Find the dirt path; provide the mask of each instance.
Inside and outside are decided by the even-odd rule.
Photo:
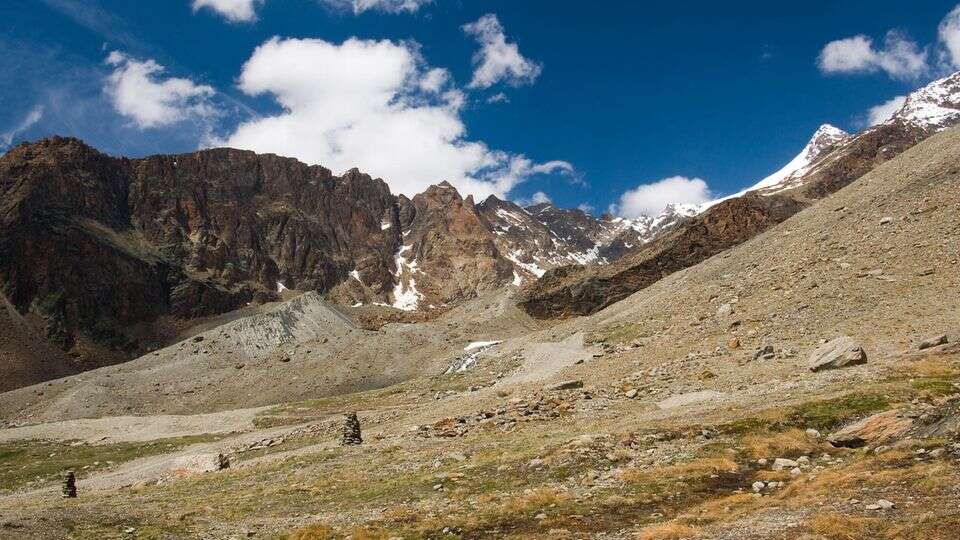
[[[93,444],[109,444],[125,442],[141,442],[194,435],[221,434],[253,429],[253,421],[257,414],[267,408],[261,407],[207,414],[184,416],[172,415],[107,417],[103,418],[60,421],[0,430],[0,443],[21,440],[50,440],[67,441],[80,440]]]
[[[544,342],[530,343],[523,348],[525,360],[521,368],[511,376],[503,380],[500,384],[512,384],[536,382],[547,380],[565,368],[574,365],[579,361],[588,361],[592,356],[592,352],[585,347],[583,333],[579,332],[560,342]]]

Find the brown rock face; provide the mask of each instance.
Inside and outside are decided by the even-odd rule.
[[[396,262],[397,288],[393,298],[411,298],[413,293],[421,296],[417,304],[439,306],[472,298],[485,291],[495,290],[513,280],[513,265],[501,255],[495,244],[493,236],[477,209],[472,197],[462,198],[454,187],[444,182],[431,187],[408,202],[401,201],[400,210],[403,233],[403,246],[398,253]]]
[[[655,240],[638,252],[628,255],[609,266],[574,266],[562,267],[548,272],[537,282],[521,291],[518,297],[518,304],[531,315],[542,318],[591,314],[636,292],[674,272],[698,263],[728,248],[741,243],[798,212],[803,205],[790,197],[776,196],[763,197],[755,194],[748,194],[742,197],[724,201],[696,218],[685,221],[674,230]]]
[[[72,356],[78,370],[126,360],[163,341],[162,320],[195,318],[230,311],[255,299],[273,299],[279,282],[288,288],[329,290],[356,269],[379,297],[385,299],[392,288],[392,263],[400,241],[396,202],[385,183],[352,170],[339,179],[322,167],[310,167],[291,159],[227,149],[133,160],[108,157],[74,139],[54,138],[15,148],[0,159],[0,291],[38,334]]]

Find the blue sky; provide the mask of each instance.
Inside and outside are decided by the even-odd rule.
[[[397,192],[410,192],[445,179],[480,197],[493,192],[520,201],[548,197],[561,206],[587,205],[601,212],[638,186],[677,176],[691,180],[675,196],[699,198],[738,191],[781,167],[795,155],[822,122],[854,132],[868,126],[868,111],[953,69],[950,44],[937,29],[957,1],[807,1],[797,5],[780,2],[649,2],[533,0],[27,0],[0,4],[0,143],[57,134],[78,136],[110,154],[134,156],[189,151],[206,145],[226,144],[295,156],[339,171],[354,166],[385,178]],[[827,44],[843,39],[831,68],[817,61]],[[922,55],[923,65],[909,64]]]

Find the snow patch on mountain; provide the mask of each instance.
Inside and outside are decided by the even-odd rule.
[[[898,122],[910,124],[926,130],[931,128],[935,133],[953,125],[960,120],[960,73],[955,73],[947,77],[934,81],[922,88],[908,95],[902,108],[883,124]]]
[[[393,291],[393,296],[394,300],[392,307],[405,311],[414,311],[418,309],[419,302],[424,296],[417,291],[415,278],[413,277],[417,271],[417,264],[415,260],[408,260],[404,254],[413,248],[405,245],[400,248],[397,253],[395,259],[396,272],[395,277],[396,284]]]

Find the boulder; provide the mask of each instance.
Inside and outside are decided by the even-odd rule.
[[[816,372],[823,370],[841,368],[867,363],[867,355],[861,346],[851,338],[846,336],[841,336],[820,346],[810,355],[809,366],[811,371]]]
[[[901,417],[898,411],[893,410],[876,414],[844,427],[828,436],[827,441],[836,447],[858,448],[870,444],[879,444],[902,436],[907,433],[914,423],[910,418]]]

